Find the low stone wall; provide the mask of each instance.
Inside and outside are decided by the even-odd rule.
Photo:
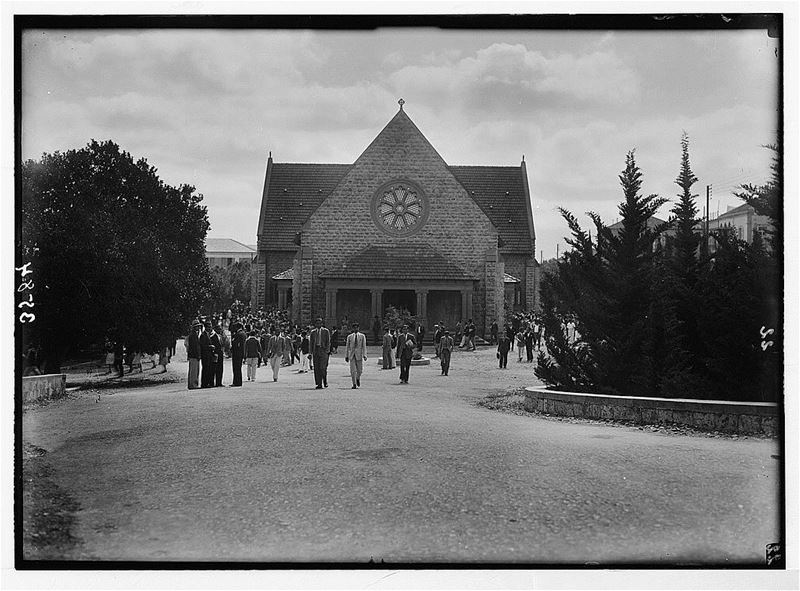
[[[66,374],[47,374],[45,375],[27,376],[22,378],[22,394],[24,403],[56,399],[64,397],[66,393]]]
[[[778,409],[776,403],[719,401],[708,400],[613,396],[604,395],[562,392],[528,386],[525,393],[525,410],[562,416],[629,421],[639,424],[677,424],[703,430],[730,433],[775,436],[778,430]]]

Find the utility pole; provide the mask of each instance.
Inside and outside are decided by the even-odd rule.
[[[543,250],[540,250],[540,264],[543,263]]]
[[[560,258],[559,257],[559,246],[560,246],[557,242],[557,254],[556,259]]]
[[[712,189],[712,185],[708,184],[706,188],[707,189],[706,194],[705,220],[704,243],[704,252],[707,256],[709,247],[708,238],[709,240],[709,218],[710,198]]]

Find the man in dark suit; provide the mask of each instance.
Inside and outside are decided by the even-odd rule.
[[[445,330],[440,340],[439,349],[441,364],[441,375],[448,376],[449,372],[451,356],[454,346],[454,340],[449,331]]]
[[[417,324],[416,331],[416,336],[417,350],[421,352],[423,347],[423,341],[426,331],[426,330],[421,322]]]
[[[201,354],[201,349],[199,337],[201,326],[199,320],[194,321],[187,337],[187,355],[189,364],[188,381],[188,389],[197,389],[199,386],[199,377]]]
[[[398,336],[398,343],[396,356],[400,366],[400,382],[408,385],[411,361],[413,356],[416,343],[415,337],[409,330],[408,325],[403,325],[401,332]]]
[[[247,336],[240,323],[236,322],[231,324],[231,352],[233,376],[232,386],[242,386],[242,366],[244,358],[245,341]]]
[[[215,348],[211,341],[211,336],[213,332],[211,321],[205,321],[205,330],[199,335],[199,340],[201,351],[201,360],[202,364],[201,373],[201,388],[207,388],[213,386],[215,368],[214,367]]]
[[[311,331],[310,338],[310,346],[312,357],[312,361],[316,385],[316,389],[321,389],[324,387],[328,388],[327,375],[328,360],[331,350],[331,335],[329,330],[322,325],[322,319],[317,317],[316,324],[316,328]]]
[[[223,377],[224,366],[223,364],[224,360],[221,331],[221,328],[218,323],[210,336],[211,344],[215,347],[214,356],[213,374],[215,387],[222,387],[223,385],[222,381]]]
[[[507,363],[508,353],[510,349],[510,341],[504,332],[500,334],[497,349],[497,357],[499,361],[499,368],[507,368]]]

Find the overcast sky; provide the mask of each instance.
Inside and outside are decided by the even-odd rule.
[[[22,158],[85,146],[90,139],[112,139],[136,158],[146,157],[168,184],[189,183],[205,196],[213,237],[228,237],[254,245],[268,150],[277,162],[352,163],[398,110],[397,99],[405,99],[405,110],[449,165],[517,165],[526,156],[537,239],[536,257],[552,258],[567,229],[555,208],[565,206],[589,224],[582,212],[595,210],[610,224],[618,219],[617,208],[622,196],[618,178],[627,151],[634,148],[643,176],[643,191],[675,199],[682,130],[689,133],[691,165],[699,181],[693,188],[704,208],[706,184],[713,184],[712,215],[740,202],[729,194],[741,182],[763,182],[769,175],[769,153],[761,146],[775,141],[777,124],[778,44],[763,31],[702,32],[454,31],[421,28],[368,31],[102,30],[31,30],[24,33],[22,45]]]

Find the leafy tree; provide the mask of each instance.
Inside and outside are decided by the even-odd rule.
[[[102,342],[106,333],[135,350],[154,351],[182,332],[208,295],[209,276],[204,254],[204,243],[209,224],[205,207],[199,205],[202,199],[189,184],[173,187],[164,183],[143,157],[137,161],[111,141],[99,143],[93,140],[83,149],[43,155],[40,161],[28,160],[21,166],[19,199],[22,223],[17,239],[18,260],[31,263],[37,278],[35,323],[25,325],[25,340],[40,343],[47,371],[58,371],[61,361],[74,350]]]
[[[223,267],[214,267],[210,269],[212,282],[211,291],[211,297],[207,302],[205,312],[210,313],[226,310],[237,300],[247,306],[251,298],[251,263],[247,261],[239,261]]]

